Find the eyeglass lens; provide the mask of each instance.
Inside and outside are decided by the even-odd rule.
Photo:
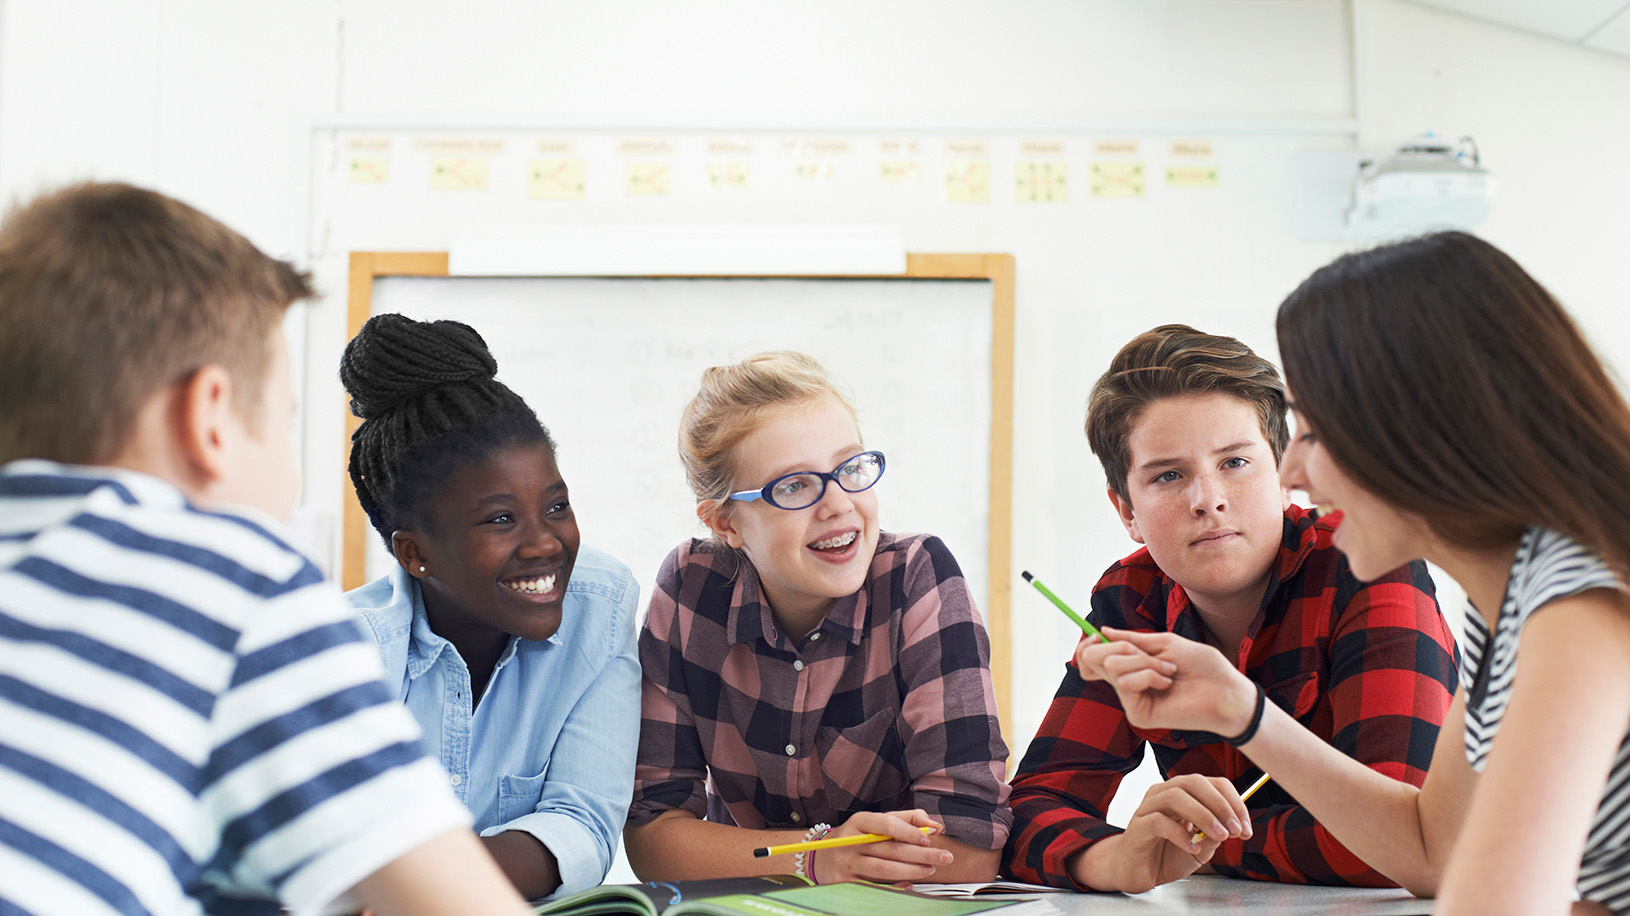
[[[813,505],[822,498],[828,477],[813,473],[801,473],[781,478],[771,489],[770,497],[773,504],[784,509],[798,509]],[[862,453],[849,460],[833,472],[830,479],[835,479],[840,487],[849,492],[860,492],[872,486],[880,476],[882,465],[878,455],[871,453]]]

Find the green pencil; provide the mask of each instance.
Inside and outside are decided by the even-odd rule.
[[[1022,571],[1021,575],[1025,581],[1030,583],[1080,628],[1086,635],[1093,636],[1104,642],[1109,641],[1098,629],[1078,614],[1027,571]]]

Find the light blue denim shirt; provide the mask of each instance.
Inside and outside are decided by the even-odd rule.
[[[512,638],[497,663],[483,698],[471,715],[469,671],[454,646],[429,628],[418,582],[398,566],[389,575],[347,593],[347,599],[380,649],[386,678],[423,729],[426,751],[444,764],[453,790],[474,815],[476,829],[483,837],[518,829],[538,838],[557,859],[562,883],[553,898],[600,884],[611,865],[630,801],[639,728],[641,671],[635,647],[633,623],[639,588],[626,566],[593,548],[581,547],[567,585],[561,630],[544,642]]]

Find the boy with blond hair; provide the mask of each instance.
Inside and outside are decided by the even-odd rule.
[[[285,540],[278,523],[297,495],[290,429],[295,407],[281,320],[289,305],[312,295],[306,277],[211,218],[161,194],[119,184],[86,184],[51,193],[12,213],[0,229],[0,911],[45,914],[277,912],[313,913],[352,900],[383,914],[525,913],[525,906],[476,841],[437,764],[423,756],[412,720],[378,679],[379,661],[317,569]]]

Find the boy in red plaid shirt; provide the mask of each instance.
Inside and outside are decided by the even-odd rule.
[[[1173,324],[1148,331],[1124,347],[1091,391],[1087,436],[1106,473],[1110,501],[1133,540],[1145,546],[1108,569],[1093,590],[1090,616],[1097,625],[1184,635],[1216,646],[1276,703],[1335,747],[1388,776],[1420,785],[1456,684],[1457,651],[1424,564],[1418,560],[1367,583],[1356,580],[1331,540],[1335,525],[1291,503],[1278,478],[1278,463],[1289,441],[1283,383],[1274,367],[1238,341]],[[1012,783],[1013,828],[1003,858],[1005,873],[1022,880],[1076,889],[1140,892],[1206,868],[1223,875],[1298,883],[1388,886],[1392,883],[1351,854],[1271,781],[1245,805],[1237,790],[1260,774],[1232,744],[1247,737],[1132,728],[1113,689],[1101,681],[1083,681],[1074,659]],[[1148,745],[1165,780],[1149,789],[1124,830],[1107,824],[1104,814],[1123,776],[1137,767]]]

